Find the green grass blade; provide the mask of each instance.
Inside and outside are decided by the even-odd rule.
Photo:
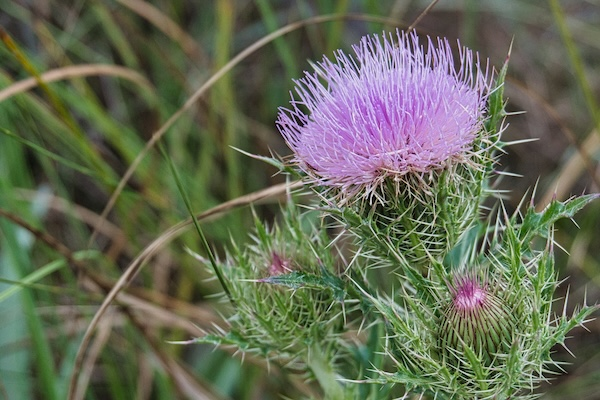
[[[11,296],[17,293],[26,287],[34,283],[39,281],[45,277],[60,269],[66,265],[66,260],[60,259],[51,262],[37,269],[21,279],[13,286],[0,292],[0,303],[4,301]],[[79,260],[96,259],[100,254],[96,251],[82,251],[80,252],[74,253],[74,259]]]

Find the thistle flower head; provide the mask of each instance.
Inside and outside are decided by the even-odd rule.
[[[277,124],[280,131],[294,153],[294,162],[316,183],[327,188],[336,189],[339,196],[347,199],[355,197],[380,197],[379,191],[387,180],[400,185],[406,175],[426,173],[466,159],[472,143],[481,129],[490,86],[487,71],[481,68],[477,57],[469,49],[461,48],[458,70],[447,39],[438,39],[436,44],[429,38],[425,49],[414,32],[409,34],[397,32],[398,43],[394,43],[392,35],[366,37],[354,47],[355,59],[339,51],[334,62],[326,58],[315,66],[315,73],[308,73],[295,83],[298,98],[291,101],[292,109],[280,109]]]
[[[451,299],[442,317],[439,334],[441,353],[449,360],[456,360],[457,356],[464,352],[464,347],[468,347],[482,359],[484,363],[489,365],[493,363],[497,355],[508,351],[512,342],[512,334],[514,321],[502,299],[490,290],[487,284],[481,282],[476,276],[466,276],[456,277],[449,287]]]

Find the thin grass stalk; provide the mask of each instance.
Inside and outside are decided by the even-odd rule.
[[[574,41],[572,34],[566,22],[565,14],[558,0],[548,0],[556,23],[558,27],[568,55],[569,60],[573,68],[577,82],[584,95],[585,102],[592,118],[597,132],[600,132],[600,109],[597,102],[589,81],[586,76],[583,61],[579,53],[577,46]]]
[[[123,175],[118,185],[113,192],[102,212],[101,216],[104,220],[113,208],[118,198],[135,171],[148,152],[175,123],[178,119],[192,107],[204,94],[211,87],[226,74],[243,60],[250,55],[279,37],[296,30],[309,25],[318,24],[331,21],[338,19],[351,19],[378,22],[396,22],[387,18],[369,16],[361,14],[349,14],[347,15],[327,15],[315,17],[289,24],[266,36],[260,39],[242,51],[221,68],[192,95],[159,129],[152,134],[150,139],[131,164]],[[94,229],[88,241],[88,248],[95,241],[97,233]]]

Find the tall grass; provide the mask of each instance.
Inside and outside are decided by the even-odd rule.
[[[218,257],[231,240],[244,241],[252,218],[250,203],[261,217],[271,220],[286,197],[285,179],[272,168],[233,149],[264,155],[289,153],[273,125],[278,106],[286,106],[293,80],[313,61],[356,42],[363,34],[410,25],[430,3],[425,1],[408,2],[353,0],[335,2],[301,1],[183,1],[99,0],[78,2],[31,3],[18,1],[2,3],[0,61],[0,398],[13,399],[135,399],[203,398],[208,399],[272,399],[317,394],[303,379],[279,366],[211,347],[172,345],[169,341],[186,340],[223,323],[224,306],[212,296],[221,290],[185,248],[206,254],[185,202],[186,197],[210,246]],[[525,190],[536,186],[535,200],[542,205],[552,197],[599,190],[598,158],[600,154],[597,64],[600,57],[599,7],[590,2],[483,1],[437,3],[416,25],[418,32],[461,39],[500,66],[513,42],[507,89],[510,110],[528,112],[510,117],[504,140],[541,139],[509,148],[501,163],[504,170],[524,175],[501,183],[508,189],[506,204],[514,208]],[[600,298],[600,206],[595,203],[578,216],[576,224],[561,223],[555,237],[565,248],[558,261],[573,305],[586,296],[590,303]],[[568,343],[576,358],[557,348],[569,374],[550,383],[547,398],[600,398],[600,324],[592,321],[589,334],[578,331]]]

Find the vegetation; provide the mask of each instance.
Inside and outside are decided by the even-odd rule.
[[[247,242],[256,218],[272,222],[287,199],[286,177],[273,167],[242,153],[286,155],[290,152],[275,127],[278,106],[287,106],[293,83],[313,61],[356,42],[363,35],[415,24],[418,33],[458,39],[500,67],[513,44],[505,91],[511,116],[502,140],[521,142],[505,148],[501,169],[521,177],[502,176],[506,209],[515,210],[527,190],[541,208],[554,197],[564,200],[575,194],[600,192],[598,161],[600,154],[600,83],[592,75],[600,55],[599,5],[586,1],[530,0],[457,2],[341,0],[337,2],[245,0],[193,1],[90,0],[86,1],[24,2],[3,2],[0,22],[0,250],[0,399],[162,399],[185,398],[226,399],[273,399],[321,395],[310,382],[280,365],[205,344],[179,345],[171,342],[186,341],[224,324],[221,314],[226,306],[215,299],[222,286],[191,253],[206,256],[204,240],[220,258],[232,242]],[[600,204],[596,200],[574,218],[558,221],[553,239],[565,249],[556,252],[556,264],[564,281],[558,289],[571,305],[600,299]],[[593,320],[566,342],[574,357],[561,347],[552,349],[567,372],[543,388],[548,399],[577,398],[600,399],[600,322]],[[205,238],[197,233],[191,215],[195,215]],[[556,312],[562,314],[563,300],[555,302]]]

